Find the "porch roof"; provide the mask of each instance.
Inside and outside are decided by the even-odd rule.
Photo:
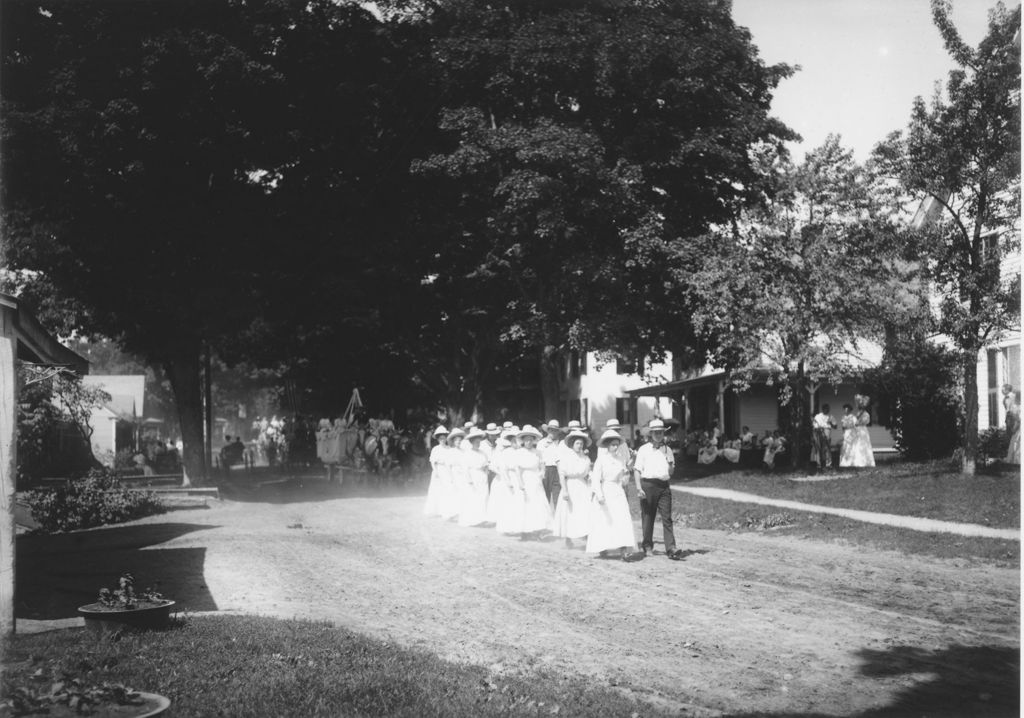
[[[726,378],[727,374],[725,371],[714,371],[714,372],[686,379],[680,379],[664,383],[634,389],[626,391],[631,397],[650,396],[666,396],[684,392],[688,389],[698,386],[715,383]]]

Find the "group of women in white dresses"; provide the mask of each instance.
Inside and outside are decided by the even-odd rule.
[[[871,423],[871,417],[869,409],[870,399],[865,395],[857,394],[855,398],[856,410],[849,404],[843,406],[844,414],[839,423],[840,427],[843,431],[843,439],[840,451],[839,467],[874,467],[875,463],[872,444],[868,428]]]
[[[625,560],[635,560],[637,555],[633,524],[624,488],[629,476],[628,451],[622,451],[622,437],[611,428],[600,437],[597,459],[592,463],[586,451],[591,441],[585,431],[570,431],[559,450],[557,463],[561,489],[553,508],[542,486],[546,463],[537,445],[542,433],[530,425],[497,427],[489,424],[488,431],[438,428],[432,433],[437,443],[429,454],[432,470],[424,514],[457,521],[460,526],[492,527],[499,533],[519,536],[522,540],[536,539],[549,533],[562,538],[570,549],[575,541],[586,541],[585,551],[605,556],[616,551]]]

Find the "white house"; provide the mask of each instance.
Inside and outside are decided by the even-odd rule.
[[[94,456],[102,462],[111,465],[118,450],[133,447],[137,439],[137,434],[144,412],[145,375],[88,375],[81,378],[85,386],[99,387],[112,397],[105,406],[95,408],[92,412],[89,424],[92,431],[91,443]]]

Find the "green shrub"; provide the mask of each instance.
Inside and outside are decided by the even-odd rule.
[[[123,488],[106,470],[92,470],[85,478],[70,481],[64,486],[51,490],[38,490],[30,492],[27,498],[33,518],[40,524],[40,529],[48,533],[75,530],[122,522],[149,515],[163,513],[165,509],[154,493],[133,491]]]

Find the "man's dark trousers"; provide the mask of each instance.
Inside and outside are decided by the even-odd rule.
[[[653,532],[656,515],[660,513],[662,521],[665,550],[667,554],[671,554],[676,548],[673,527],[671,491],[668,480],[662,480],[641,478],[641,485],[646,497],[640,500],[642,521],[642,542],[641,547],[653,551]]]
[[[552,506],[556,506],[561,492],[561,486],[557,466],[546,466],[543,480],[543,484],[545,491],[547,497]]]

